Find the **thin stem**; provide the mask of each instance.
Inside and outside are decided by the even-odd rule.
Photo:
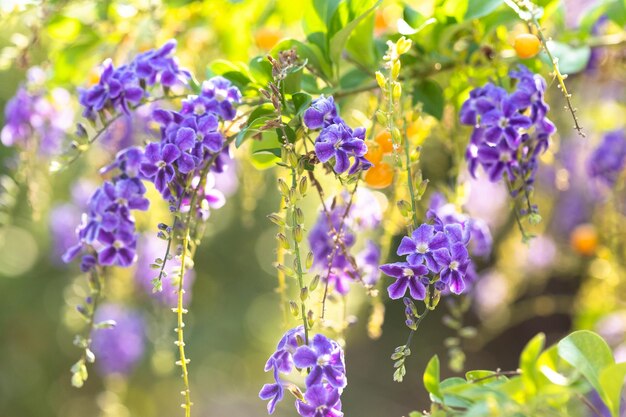
[[[301,292],[305,288],[303,278],[303,272],[299,244],[298,239],[294,236],[293,240],[294,242],[294,253],[296,261],[296,271],[299,287]],[[308,335],[309,329],[306,313],[306,308],[305,301],[301,298],[301,312],[304,328],[305,340],[305,344],[308,345],[309,339]],[[292,231],[299,227],[296,217],[294,213],[297,207],[295,203],[292,203]],[[291,168],[292,184],[292,188],[296,190],[297,184],[297,172],[295,168]]]
[[[187,365],[189,361],[186,357],[184,346],[184,326],[183,315],[188,311],[184,309],[183,302],[184,289],[183,286],[184,282],[185,266],[187,255],[189,234],[190,232],[190,224],[187,222],[183,238],[183,245],[181,259],[180,275],[177,292],[177,306],[176,310],[177,316],[177,344],[179,352],[179,361],[176,363],[181,366],[183,380],[185,389],[182,393],[185,399],[185,403],[181,405],[185,410],[185,416],[190,417],[192,404],[190,395],[189,374]]]
[[[411,169],[410,153],[409,142],[408,138],[405,134],[404,140],[405,164],[406,162],[407,179],[408,187],[411,201],[412,215],[413,229],[417,229],[418,225],[415,194],[412,174]]]

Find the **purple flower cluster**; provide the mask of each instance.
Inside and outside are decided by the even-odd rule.
[[[463,124],[472,125],[474,129],[466,153],[470,173],[475,177],[478,166],[482,167],[492,182],[498,181],[505,175],[510,182],[519,184],[511,192],[516,195],[522,189],[530,189],[534,182],[538,156],[548,148],[550,135],[556,131],[555,127],[546,115],[549,108],[543,99],[547,83],[540,75],[534,74],[521,64],[517,71],[510,71],[509,76],[516,81],[515,91],[509,94],[506,90],[491,83],[471,91],[470,96],[464,103],[460,112],[460,119]]]
[[[338,174],[343,173],[349,169],[348,173],[351,175],[361,170],[368,170],[372,165],[364,156],[367,152],[367,146],[364,141],[365,137],[365,128],[359,127],[352,130],[338,114],[332,95],[327,98],[322,96],[312,102],[311,106],[304,112],[304,123],[310,129],[322,129],[315,143],[315,152],[318,159],[323,163],[335,158],[334,171]],[[354,158],[350,167],[350,157]]]
[[[380,250],[373,242],[368,241],[364,249],[356,255],[359,271],[354,270],[353,263],[346,255],[353,256],[344,252],[344,248],[349,251],[356,244],[356,233],[360,233],[376,228],[381,221],[382,211],[374,196],[366,188],[358,191],[348,212],[346,215],[346,203],[336,205],[327,213],[323,211],[319,214],[317,221],[311,230],[308,236],[309,245],[313,254],[313,265],[316,270],[323,274],[324,279],[328,278],[329,286],[342,295],[348,294],[349,284],[360,278],[368,285],[374,285],[378,280],[380,275],[378,268],[380,257]]]
[[[626,132],[623,128],[605,134],[601,142],[588,159],[587,166],[590,177],[600,180],[609,186],[613,186],[626,167]]]
[[[87,89],[79,90],[79,101],[83,108],[83,116],[95,122],[97,115],[105,111],[116,113],[121,111],[129,115],[131,106],[139,104],[143,99],[150,96],[147,88],[159,83],[165,91],[176,84],[185,84],[191,76],[189,72],[180,68],[174,55],[176,46],[176,40],[170,40],[159,49],[147,51],[136,56],[131,63],[115,68],[109,58],[103,63],[100,78],[97,84]]]
[[[59,154],[65,133],[73,124],[74,114],[70,105],[70,95],[66,90],[59,88],[54,89],[46,96],[43,86],[39,85],[34,74],[42,71],[38,68],[33,66],[28,72],[28,83],[24,86],[20,86],[15,95],[7,103],[5,109],[5,124],[0,133],[0,137],[2,144],[8,147],[15,146],[23,149],[36,148],[41,155],[47,156]]]
[[[269,400],[267,408],[270,415],[274,412],[277,402],[281,401],[284,395],[285,382],[280,378],[280,374],[288,374],[295,368],[299,370],[308,369],[309,372],[305,380],[306,390],[304,394],[304,400],[298,399],[295,404],[298,412],[302,417],[342,417],[340,396],[347,383],[343,349],[334,341],[321,334],[316,334],[309,344],[305,344],[303,327],[299,326],[286,332],[280,341],[276,350],[268,360],[265,366],[265,371],[273,371],[274,383],[264,385],[259,394],[260,399]]]
[[[141,175],[152,182],[165,199],[183,200],[182,211],[189,208],[189,183],[195,188],[199,183],[201,174],[207,175],[207,163],[213,161],[211,168],[217,172],[223,172],[225,163],[230,159],[224,136],[220,130],[220,123],[234,119],[236,112],[234,106],[242,99],[239,90],[231,85],[229,81],[221,77],[216,77],[203,83],[201,94],[196,96],[190,96],[184,101],[180,112],[163,110],[156,110],[153,115],[155,119],[161,126],[161,141],[147,144],[140,168]],[[212,190],[211,179],[205,181],[206,186],[200,190],[197,202],[198,215],[205,219],[208,215],[208,210],[211,206],[216,207],[223,204],[223,198]]]
[[[169,200],[173,209],[184,213],[194,209],[199,219],[206,220],[211,209],[223,206],[225,199],[221,192],[214,189],[215,179],[209,169],[219,173],[224,171],[231,156],[219,127],[223,120],[232,120],[235,115],[234,105],[240,100],[240,92],[223,78],[219,77],[204,82],[201,95],[187,97],[180,112],[158,109],[153,112],[153,118],[161,124],[161,141],[149,143],[144,149],[137,147],[129,147],[119,152],[113,163],[101,170],[102,174],[115,170],[120,172],[96,191],[90,199],[87,212],[77,230],[79,243],[68,250],[63,258],[67,263],[80,253],[84,253],[81,269],[88,270],[97,264],[105,266],[112,265],[127,267],[133,263],[136,255],[137,234],[131,210],[147,210],[149,202],[144,196],[146,190],[142,180],[151,181],[163,197]],[[192,191],[198,190],[192,207]]]
[[[89,200],[87,211],[83,214],[82,221],[76,231],[79,242],[67,250],[63,257],[64,262],[69,262],[82,252],[81,270],[88,271],[96,265],[129,267],[135,259],[136,253],[137,234],[134,217],[131,211],[136,210],[146,211],[149,206],[149,200],[144,197],[146,189],[141,180],[137,175],[137,166],[141,158],[141,150],[137,148],[129,148],[117,154],[116,161],[113,165],[120,170],[120,174],[105,182],[93,194]]]
[[[99,307],[95,313],[95,324],[110,321],[115,323],[114,327],[98,328],[94,329],[91,336],[92,340],[91,347],[97,358],[97,367],[102,375],[119,374],[126,375],[130,374],[142,357],[145,349],[145,328],[143,319],[138,312],[116,304],[106,304]]]
[[[388,287],[389,298],[396,299],[402,298],[408,289],[412,298],[418,300],[425,300],[427,287],[432,284],[437,291],[441,292],[450,291],[456,294],[463,293],[475,276],[473,263],[469,255],[468,248],[472,231],[471,221],[460,217],[457,222],[457,215],[445,215],[442,219],[436,210],[431,209],[427,214],[432,224],[425,223],[419,226],[411,235],[403,238],[397,250],[398,255],[407,257],[406,261],[380,265],[381,272],[397,280]],[[485,238],[483,230],[479,235]]]

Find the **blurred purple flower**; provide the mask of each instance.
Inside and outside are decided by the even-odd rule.
[[[144,355],[145,343],[145,324],[140,314],[132,309],[116,304],[109,303],[100,306],[95,313],[95,323],[113,320],[116,325],[112,328],[94,329],[92,333],[92,349],[96,357],[97,369],[104,375],[118,374],[129,375]]]

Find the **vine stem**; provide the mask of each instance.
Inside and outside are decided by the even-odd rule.
[[[564,81],[567,76],[561,73],[558,65],[558,61],[551,52],[547,44],[548,41],[542,31],[536,15],[536,5],[527,0],[505,0],[505,3],[518,14],[520,18],[526,22],[530,27],[531,23],[535,27],[538,36],[548,57],[553,68],[555,77],[566,101],[566,107],[571,114],[574,122],[574,128],[581,137],[586,137],[576,115],[576,111],[571,101],[571,95],[567,89]]]

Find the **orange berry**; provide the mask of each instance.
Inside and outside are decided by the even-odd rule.
[[[385,131],[380,132],[375,138],[376,142],[379,144],[382,149],[383,154],[391,153],[393,150],[393,144],[390,132],[385,130]]]
[[[375,16],[375,32],[378,33],[384,32],[388,27],[388,25],[387,20],[383,11],[384,10],[378,10],[376,11]]]
[[[281,37],[281,33],[277,30],[268,28],[261,28],[256,32],[255,37],[255,43],[260,49],[268,51],[272,49],[279,41]]]
[[[598,245],[598,235],[595,227],[591,224],[581,224],[573,230],[570,236],[570,244],[576,252],[582,255],[591,256],[596,252]]]
[[[541,43],[540,39],[536,36],[532,34],[527,33],[523,33],[516,36],[514,40],[514,48],[518,56],[519,57],[524,59],[533,57],[540,51],[541,47]]]
[[[378,164],[382,159],[383,155],[383,151],[381,146],[377,142],[371,141],[366,142],[368,150],[364,157],[373,164]]]
[[[365,175],[365,181],[371,188],[375,188],[380,189],[388,187],[393,182],[394,171],[392,167],[388,163],[382,162],[375,165],[368,170]]]

